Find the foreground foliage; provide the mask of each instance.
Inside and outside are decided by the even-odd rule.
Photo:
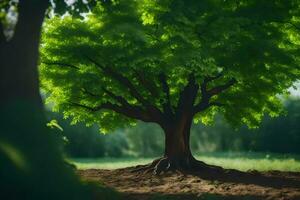
[[[39,46],[41,29],[47,9],[51,8],[49,0],[0,0],[0,7],[0,88],[1,92],[0,107],[0,199],[22,199],[26,200],[47,199],[92,199],[98,195],[98,199],[108,199],[106,190],[88,185],[82,183],[71,168],[67,165],[62,156],[53,133],[46,128],[46,119],[44,113],[42,101],[39,91],[39,86],[37,64],[39,56],[38,50]],[[66,4],[61,3],[59,7],[64,11],[68,10]],[[59,1],[53,0],[51,3]]]

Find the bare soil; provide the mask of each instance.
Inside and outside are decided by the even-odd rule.
[[[99,182],[120,192],[125,199],[132,200],[157,200],[161,199],[192,200],[276,200],[300,200],[300,172],[281,172],[277,171],[261,172],[254,171],[242,172],[235,170],[226,170],[216,173],[208,171],[204,171],[197,173],[185,173],[177,171],[164,173],[159,175],[154,175],[151,173],[141,173],[133,172],[135,168],[130,168],[111,170],[94,169],[82,170],[77,172],[86,180]]]

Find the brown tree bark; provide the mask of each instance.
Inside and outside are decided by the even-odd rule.
[[[1,105],[17,101],[26,101],[31,103],[40,108],[42,108],[42,103],[39,91],[39,86],[37,65],[39,52],[38,52],[41,30],[45,12],[50,2],[45,0],[37,1],[32,0],[30,1],[21,0],[18,6],[18,12],[19,14],[13,38],[9,41],[2,41],[0,51],[1,64],[0,79],[0,90],[2,94],[0,99]]]
[[[207,86],[209,82],[219,78],[222,76],[221,74],[214,77],[206,77],[202,84],[197,83],[193,74],[190,74],[187,85],[183,89],[180,95],[177,106],[176,108],[172,107],[169,96],[169,89],[164,74],[160,78],[162,83],[163,89],[166,94],[167,100],[164,108],[163,119],[158,122],[164,131],[165,135],[165,151],[163,157],[155,160],[150,164],[146,166],[138,167],[132,171],[142,171],[149,172],[154,171],[155,174],[159,174],[170,170],[193,171],[205,171],[207,170],[217,172],[221,171],[223,168],[209,165],[195,159],[192,154],[190,147],[190,131],[194,115],[199,112],[203,111],[211,106],[221,106],[222,104],[215,102],[210,102],[211,97],[218,94],[227,89],[235,83],[235,80],[233,79],[223,85],[218,86],[208,90]],[[196,98],[200,88],[201,92],[201,100],[195,105]]]
[[[148,165],[142,166],[137,166],[132,172],[142,172],[146,173],[150,172],[158,175],[164,172],[171,171],[179,171],[187,173],[206,173],[210,174],[223,172],[223,168],[217,166],[209,165],[203,162],[196,159],[192,154],[190,146],[190,131],[192,123],[193,115],[186,116],[182,116],[182,121],[173,124],[173,126],[164,127],[165,139],[165,147],[164,156],[155,160]]]
[[[0,164],[1,168],[0,170],[1,190],[0,199],[42,199],[46,197],[53,199],[90,199],[71,170],[67,167],[59,149],[54,134],[50,134],[49,130],[46,126],[46,119],[43,108],[42,101],[39,91],[38,66],[39,44],[42,25],[44,18],[45,12],[49,4],[49,0],[19,0],[18,9],[18,20],[13,38],[8,42],[0,33]],[[16,156],[12,156],[9,151],[15,152]]]
[[[190,168],[189,164],[191,159],[193,158],[192,155],[190,147],[190,130],[192,122],[192,121],[191,117],[186,117],[186,120],[184,120],[180,123],[176,124],[175,123],[173,127],[169,127],[164,131],[165,133],[165,148],[164,157],[168,158],[176,167],[185,168]]]

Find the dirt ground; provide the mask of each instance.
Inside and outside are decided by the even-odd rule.
[[[281,172],[277,171],[263,172],[251,171],[246,173],[233,170],[226,170],[221,174],[210,174],[205,172],[190,174],[186,174],[179,172],[169,172],[159,175],[148,174],[132,172],[133,168],[125,168],[116,170],[103,170],[97,169],[79,170],[78,173],[86,180],[91,180],[103,183],[106,186],[114,188],[122,194],[127,200],[157,200],[161,199],[192,200],[258,200],[300,200],[300,173],[290,172]]]

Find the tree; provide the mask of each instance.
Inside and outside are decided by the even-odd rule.
[[[54,6],[55,10],[59,9],[64,12],[68,10],[72,11],[83,10],[88,5],[92,5],[92,1],[83,1],[90,4],[84,4],[78,1],[72,6],[68,7],[63,1],[50,1],[57,4],[50,6],[49,0],[1,0],[0,5],[0,59],[1,63],[0,72],[0,88],[1,92],[0,105],[0,163],[1,167],[0,174],[1,199],[76,199],[91,198],[91,193],[90,188],[83,187],[72,171],[65,163],[57,146],[54,136],[46,127],[46,122],[42,102],[39,91],[38,71],[37,68],[38,59],[40,34],[46,11]],[[17,14],[15,28],[13,23],[8,20],[11,15],[7,13],[12,13]],[[9,28],[10,33],[14,35],[7,35]]]
[[[1,81],[0,88],[3,94],[1,100],[1,104],[5,104],[13,100],[19,99],[24,99],[33,103],[38,107],[42,107],[42,101],[39,94],[38,74],[37,70],[38,52],[39,42],[42,25],[47,9],[54,9],[55,13],[63,14],[67,11],[78,15],[79,10],[81,12],[87,11],[88,6],[93,6],[96,2],[90,0],[85,4],[81,1],[77,1],[72,5],[68,6],[64,1],[53,1],[53,4],[50,8],[50,1],[45,0],[41,1],[35,0],[26,1],[22,0],[18,3],[13,0],[3,0],[0,4],[0,47],[1,69]],[[6,27],[8,25],[8,13],[18,13],[18,15],[13,34],[10,39],[5,33]]]
[[[4,34],[4,26],[0,22],[0,42],[1,46],[0,50],[1,66],[1,81],[0,88],[3,93],[1,100],[2,105],[8,102],[24,99],[30,101],[38,107],[42,107],[42,102],[39,93],[39,89],[37,71],[37,67],[39,39],[40,32],[46,10],[48,6],[48,1],[22,1],[17,5],[19,14],[13,37],[8,40]],[[11,1],[6,1],[1,2],[1,8],[9,9]],[[1,21],[4,21],[6,15],[3,15]]]
[[[155,173],[172,169],[192,170],[206,168],[205,164],[195,159],[191,154],[189,142],[192,121],[207,123],[211,122],[215,113],[221,113],[234,127],[244,123],[251,127],[257,127],[263,115],[277,116],[282,110],[277,94],[286,93],[288,88],[299,78],[299,58],[298,54],[299,36],[299,4],[295,1],[222,1],[205,0],[200,3],[195,0],[182,1],[178,0],[160,1],[142,0],[144,1],[114,1],[110,4],[100,4],[83,20],[70,16],[62,18],[53,18],[47,21],[43,33],[40,70],[43,88],[51,94],[48,100],[55,104],[55,110],[61,110],[66,117],[71,117],[74,123],[82,121],[89,125],[99,123],[103,133],[116,127],[135,124],[135,120],[156,123],[162,128],[165,134],[165,149],[164,156],[143,169],[154,169]]]

